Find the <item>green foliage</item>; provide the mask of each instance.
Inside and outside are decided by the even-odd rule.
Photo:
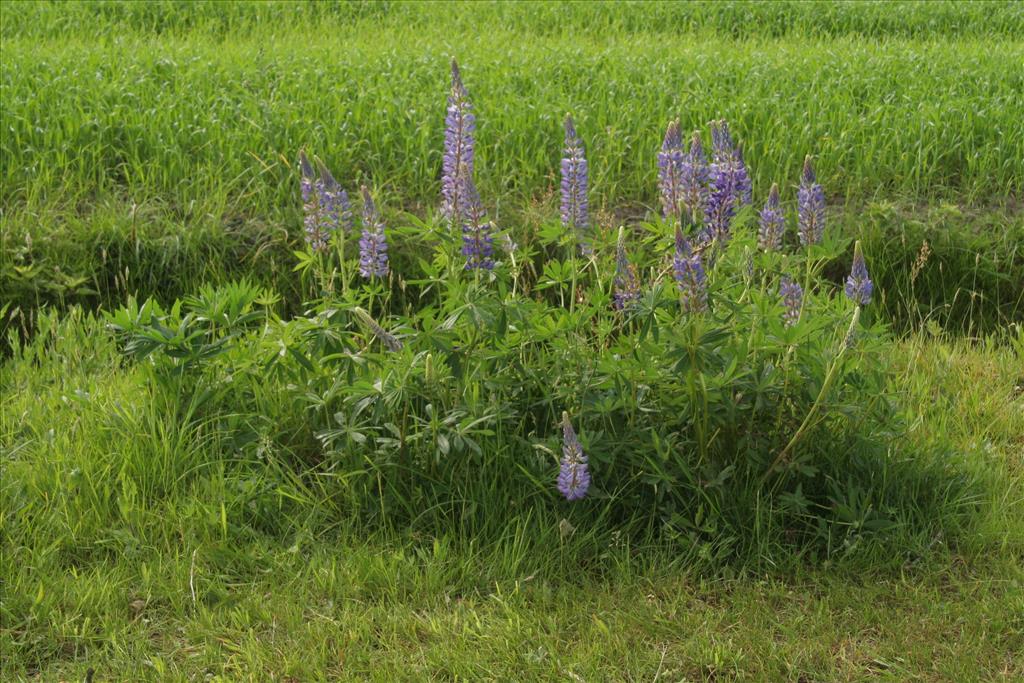
[[[1013,211],[966,211],[954,205],[945,204],[934,208],[901,208],[885,202],[870,203],[843,232],[861,239],[871,260],[879,294],[878,302],[886,317],[902,330],[916,329],[927,325],[954,332],[970,334],[990,334],[1005,328],[1008,324],[1024,322],[1024,214]],[[847,257],[828,274],[837,281],[845,275],[850,263]]]
[[[636,250],[643,271],[655,277],[647,294],[626,315],[611,310],[614,244],[605,240],[597,258],[533,261],[536,282],[503,264],[494,272],[464,275],[443,241],[422,274],[405,273],[412,285],[393,298],[390,287],[364,288],[350,276],[355,263],[318,265],[331,275],[306,316],[282,320],[252,306],[258,295],[250,286],[204,293],[163,313],[155,304],[131,305],[107,318],[131,355],[150,359],[157,374],[185,378],[173,390],[222,399],[224,439],[251,444],[275,443],[291,456],[282,467],[329,472],[339,481],[332,503],[375,528],[405,528],[432,534],[453,529],[484,539],[541,510],[565,510],[575,521],[597,519],[636,538],[653,532],[701,561],[772,560],[795,550],[826,558],[853,551],[861,544],[896,549],[902,557],[919,552],[938,529],[951,534],[970,517],[971,476],[931,469],[932,456],[904,443],[898,403],[887,391],[881,359],[890,343],[878,325],[859,325],[853,305],[815,275],[846,246],[834,239],[802,256],[754,253],[752,230],[717,251],[709,280],[712,311],[695,315],[679,311],[675,284],[660,266],[672,243],[661,224],[647,225]],[[568,410],[589,454],[595,486],[583,504],[559,504],[553,484],[560,450],[559,415]],[[792,327],[784,326],[777,280],[784,271],[801,277],[808,292],[801,321]]]

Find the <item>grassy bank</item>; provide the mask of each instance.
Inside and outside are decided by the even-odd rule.
[[[79,314],[35,336],[34,349],[2,365],[2,416],[4,525],[2,644],[8,676],[36,674],[44,680],[82,676],[89,667],[104,677],[183,681],[201,671],[234,680],[374,676],[388,678],[528,676],[540,680],[664,675],[702,679],[718,676],[852,680],[872,674],[927,680],[1011,680],[1022,673],[1022,581],[1024,473],[1021,342],[970,344],[938,338],[912,337],[888,360],[894,390],[902,394],[916,441],[946,443],[991,480],[976,532],[968,539],[933,538],[931,554],[896,571],[873,568],[857,553],[828,567],[809,568],[797,557],[766,573],[739,568],[711,572],[665,548],[638,546],[609,529],[561,522],[558,514],[486,543],[458,535],[418,536],[401,529],[369,537],[353,532],[358,525],[335,517],[329,492],[342,485],[341,472],[296,477],[280,464],[289,457],[270,444],[248,456],[210,443],[139,402],[139,368],[123,364],[111,338]],[[162,484],[141,469],[174,473]]]

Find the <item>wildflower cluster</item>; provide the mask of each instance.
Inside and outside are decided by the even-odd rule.
[[[725,120],[711,122],[711,162],[706,159],[700,134],[696,131],[685,145],[678,120],[669,123],[657,157],[657,180],[662,212],[675,235],[670,269],[683,319],[694,327],[719,324],[718,306],[710,298],[709,280],[714,280],[716,296],[730,296],[729,286],[743,286],[743,295],[720,300],[733,312],[756,286],[755,250],[745,245],[742,263],[728,244],[745,226],[735,224],[741,207],[752,203],[752,183],[740,146],[735,143]],[[465,270],[495,270],[495,225],[489,220],[473,178],[475,118],[457,65],[453,60],[447,106],[442,174],[442,216],[453,230],[458,225]],[[592,248],[599,235],[591,230],[588,199],[589,169],[584,147],[571,115],[565,118],[561,163],[561,228],[573,233],[580,248],[594,257],[590,264],[601,278],[601,255]],[[352,230],[351,210],[346,193],[322,163],[316,171],[304,153],[300,155],[302,193],[307,240],[314,251],[324,250],[332,232]],[[610,288],[611,307],[619,313],[613,325],[629,328],[641,306],[644,283],[630,258],[624,227],[620,227],[615,245]],[[362,189],[362,231],[359,241],[359,274],[366,279],[384,279],[392,272],[384,222],[366,185]],[[562,416],[562,455],[557,476],[557,489],[569,502],[585,498],[592,482],[589,461],[566,412]],[[808,156],[797,195],[798,235],[804,246],[822,243],[825,228],[824,195]],[[807,278],[803,285],[784,272],[763,270],[762,293],[774,298],[767,286],[769,276],[776,283],[783,324],[787,327],[797,326],[805,315],[805,298],[812,290],[812,260],[805,258]],[[773,184],[758,217],[757,246],[765,252],[781,252],[787,227],[778,185]],[[845,283],[845,295],[857,305],[846,341],[851,344],[859,310],[870,302],[874,289],[858,242],[851,272]],[[399,352],[404,343],[386,329],[366,310],[357,306],[355,316],[388,351]],[[732,284],[715,274],[722,259],[743,271],[743,277]],[[785,272],[791,260],[785,255],[763,261]],[[518,248],[507,232],[501,237],[506,253],[513,254]],[[608,294],[607,280],[603,280],[601,294]],[[565,281],[565,269],[553,271]],[[461,348],[452,342],[437,348]],[[646,325],[653,325],[658,318],[652,315]],[[463,361],[453,353],[453,365]],[[655,267],[643,272],[658,273]]]

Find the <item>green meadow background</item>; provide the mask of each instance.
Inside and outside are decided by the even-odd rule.
[[[1024,170],[1024,2],[633,3],[161,2],[18,2],[0,7],[0,430],[0,679],[13,680],[155,680],[587,680],[1013,681],[1024,678]],[[948,447],[986,480],[974,538],[932,540],[930,554],[893,570],[855,557],[845,562],[708,569],[658,547],[625,547],[615,538],[550,524],[531,538],[514,529],[498,540],[392,533],[366,535],[342,519],[324,523],[328,485],[267,459],[238,463],[160,412],[145,375],[126,360],[99,316],[134,297],[166,303],[243,277],[282,296],[275,309],[285,316],[302,311],[303,294],[292,255],[303,243],[296,154],[304,148],[322,158],[345,187],[371,186],[396,232],[437,216],[448,63],[457,57],[478,118],[476,175],[481,196],[499,227],[521,240],[557,218],[561,120],[570,111],[586,144],[596,228],[608,234],[659,212],[655,163],[666,123],[679,116],[686,131],[726,118],[751,170],[756,207],[776,181],[791,215],[803,158],[812,154],[829,203],[829,230],[862,241],[876,285],[877,317],[892,329],[895,352],[883,361],[916,438]],[[182,473],[158,501],[133,488],[131,467]],[[256,530],[237,520],[283,509],[272,529]],[[838,283],[848,270],[850,252],[826,275]]]

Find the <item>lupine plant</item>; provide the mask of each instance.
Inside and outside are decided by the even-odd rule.
[[[698,558],[721,559],[802,549],[809,556],[850,552],[866,539],[932,538],[939,521],[907,502],[949,488],[906,484],[934,474],[916,470],[914,457],[890,457],[910,448],[895,398],[887,394],[882,356],[890,344],[882,326],[870,323],[871,279],[859,244],[843,296],[819,275],[817,264],[841,256],[848,245],[824,233],[824,194],[808,162],[797,200],[803,250],[786,251],[783,197],[771,187],[759,221],[737,207],[751,200],[747,169],[724,121],[712,125],[713,166],[706,172],[699,135],[684,150],[677,122],[670,124],[651,179],[662,190],[663,216],[629,230],[623,227],[613,242],[591,231],[592,258],[560,262],[530,246],[537,238],[523,225],[524,248],[513,245],[497,260],[493,229],[472,179],[472,116],[457,67],[453,66],[442,169],[443,224],[460,226],[461,250],[432,227],[404,227],[389,255],[383,219],[364,185],[359,273],[373,283],[324,292],[299,316],[284,319],[239,293],[247,325],[216,326],[189,301],[165,311],[154,304],[118,312],[110,320],[136,358],[152,357],[154,372],[177,378],[178,390],[231,386],[235,401],[218,409],[215,397],[205,404],[204,420],[222,420],[242,449],[272,442],[301,476],[337,483],[332,508],[370,524],[403,525],[429,533],[440,528],[496,534],[513,518],[611,525],[630,533],[651,532]],[[565,214],[575,229],[585,223],[585,165],[573,123],[567,119],[563,193]],[[323,221],[313,169],[303,155],[300,179],[307,216]],[[402,278],[389,278],[390,255],[403,258]],[[803,271],[803,286],[786,274]],[[675,249],[667,254],[667,226]]]

